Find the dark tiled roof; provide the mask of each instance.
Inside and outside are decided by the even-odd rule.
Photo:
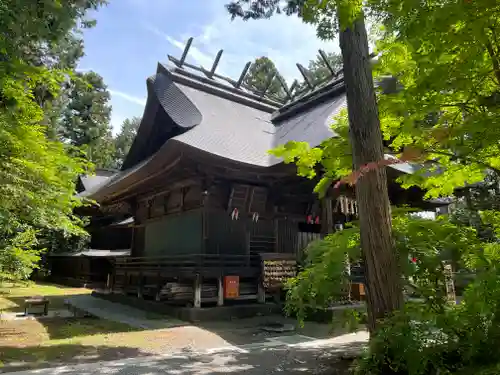
[[[119,189],[132,181],[132,176],[144,176],[154,171],[160,164],[165,165],[167,159],[176,157],[184,149],[195,149],[224,158],[229,161],[259,168],[268,168],[278,164],[282,161],[269,154],[269,150],[289,141],[305,141],[315,147],[324,140],[335,135],[330,128],[333,118],[347,106],[343,82],[338,80],[296,101],[281,107],[269,100],[243,92],[201,76],[197,77],[178,68],[168,68],[160,63],[156,75],[148,79],[148,98],[142,122],[135,140],[125,164],[125,170],[86,194],[92,196],[104,187],[107,193]],[[395,168],[407,173],[414,169],[410,165],[394,165]],[[150,154],[145,153],[149,148]]]
[[[315,146],[325,139],[334,135],[330,129],[331,119],[345,107],[346,103],[344,94],[337,95],[309,110],[284,120],[272,122],[271,108],[251,99],[242,97],[233,93],[215,92],[212,87],[205,85],[200,85],[195,81],[183,81],[175,84],[202,116],[198,124],[191,129],[169,140],[183,143],[212,154],[243,163],[263,167],[270,167],[282,161],[269,154],[270,150],[291,140],[300,141],[306,141]],[[180,107],[174,107],[174,102],[164,97],[159,97],[159,101],[168,113],[173,112]],[[169,78],[173,81],[180,77],[165,70],[158,75]],[[188,116],[192,109],[184,106],[180,114]],[[185,123],[183,119],[179,118],[178,122]]]

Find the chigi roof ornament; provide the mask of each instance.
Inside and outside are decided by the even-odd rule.
[[[193,42],[193,37],[189,37],[180,59],[170,55],[167,56],[169,60],[180,69],[187,68],[201,73],[208,78],[213,80],[218,79],[227,82],[235,89],[245,92],[249,92],[259,97],[274,101],[277,104],[285,104],[300,98],[317,89],[341,77],[342,73],[342,69],[335,71],[328,59],[326,53],[318,49],[319,55],[330,74],[326,77],[320,80],[314,80],[313,76],[305,67],[298,63],[296,65],[303,79],[304,85],[299,84],[296,79],[289,88],[279,72],[274,72],[268,76],[264,89],[260,91],[244,83],[245,78],[252,64],[251,62],[247,62],[237,80],[216,73],[216,71],[224,50],[219,50],[210,69],[209,70],[201,66],[197,66],[187,62],[186,61],[189,51]],[[268,92],[272,84],[277,79],[285,94],[285,98],[280,98]]]

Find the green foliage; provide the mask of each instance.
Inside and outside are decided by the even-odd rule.
[[[386,321],[383,327],[371,341],[368,353],[359,363],[358,374],[406,374],[413,375],[436,374],[467,374],[486,373],[494,368],[498,368],[498,361],[500,338],[499,320],[500,302],[500,281],[498,269],[494,268],[478,273],[476,280],[468,287],[460,304],[450,306],[438,312],[431,312],[423,305],[410,307]]]
[[[74,67],[74,61],[64,60],[65,53],[56,53],[76,27],[89,27],[92,23],[85,19],[86,11],[94,9],[105,2],[98,0],[72,0],[68,1],[46,0],[33,3],[13,0],[0,0],[0,26],[4,34],[0,41],[0,181],[0,278],[12,280],[26,279],[36,267],[42,247],[39,241],[43,231],[57,230],[66,235],[79,235],[85,232],[80,227],[80,220],[73,215],[73,209],[82,203],[74,197],[76,176],[91,169],[84,158],[71,146],[47,136],[50,132],[46,126],[48,114],[44,111],[59,95],[63,84],[73,72],[61,69]],[[79,43],[67,42],[74,47]]]
[[[352,259],[360,260],[359,229],[354,227],[336,233],[327,237],[326,239],[314,242],[308,246],[303,270],[294,278],[288,280],[287,287],[287,299],[286,310],[288,314],[296,315],[301,322],[305,319],[308,312],[312,309],[323,309],[329,306],[335,301],[344,297],[349,286],[349,282],[346,271],[346,253]]]
[[[334,39],[339,30],[347,28],[356,20],[363,16],[363,1],[359,0],[322,0],[318,1],[304,0],[289,0],[285,1],[277,0],[233,0],[225,6],[233,19],[239,17],[245,20],[254,19],[270,18],[275,14],[284,13],[288,15],[298,15],[306,23],[315,24],[318,37],[323,40],[330,40]]]
[[[37,125],[43,118],[43,110],[25,94],[28,86],[21,82],[4,79],[3,96],[11,95],[17,106],[0,113],[0,178],[3,182],[0,186],[0,246],[10,257],[2,257],[3,260],[10,259],[15,255],[20,255],[28,243],[36,245],[36,242],[23,241],[23,246],[15,245],[23,233],[33,233],[37,229],[58,229],[68,233],[78,233],[82,231],[78,225],[78,219],[74,217],[72,211],[80,202],[74,198],[74,182],[77,176],[87,168],[84,160],[69,156],[66,146],[59,142],[47,139],[44,127]],[[36,259],[26,250],[26,258],[20,257],[19,261],[23,264]],[[28,266],[23,266],[13,275],[20,276]],[[8,264],[4,270],[13,270],[10,260]],[[40,79],[46,79],[48,73],[40,75]],[[36,84],[33,74],[32,83]]]
[[[110,94],[101,76],[94,72],[76,73],[69,83],[69,88],[67,91],[67,103],[64,108],[60,125],[60,133],[63,139],[84,151],[88,159],[94,163],[97,167],[112,167],[115,165],[114,160],[114,141],[112,135],[110,121],[111,115]]]
[[[436,220],[425,219],[403,210],[395,210],[396,214],[393,219],[393,233],[395,244],[401,263],[401,267],[407,287],[413,291],[413,295],[426,300],[428,308],[434,311],[441,311],[447,303],[443,263],[451,262],[457,267],[477,267],[479,263],[473,263],[473,258],[484,247],[471,228],[458,226],[450,222],[448,218],[441,217]],[[310,244],[306,250],[306,259],[303,270],[288,283],[287,311],[303,320],[306,316],[308,309],[325,309],[333,302],[345,297],[349,278],[346,272],[346,253],[353,263],[361,262],[360,238],[358,226],[354,226],[330,235],[323,240]],[[407,259],[416,258],[416,265]]]
[[[411,375],[463,373],[467,374],[485,366],[485,373],[496,367],[500,342],[500,248],[497,242],[482,243],[473,228],[452,224],[448,218],[441,217],[437,220],[429,220],[394,209],[393,233],[406,287],[413,290],[413,297],[420,298],[421,302],[408,301],[404,309],[386,319],[371,339],[368,351],[358,363],[359,374],[406,374]],[[360,260],[359,230],[355,226],[328,236],[325,240],[312,243],[307,249],[304,269],[288,283],[287,311],[302,320],[313,310],[326,308],[346,295],[346,289],[349,283],[346,267],[346,253],[353,263]],[[468,286],[459,305],[450,304],[446,297],[445,277],[442,264],[450,261],[456,268],[475,272],[475,277]],[[482,212],[483,220],[497,230],[500,226],[499,212]],[[410,263],[409,258],[416,258],[416,264]]]
[[[114,141],[115,147],[115,162],[117,167],[121,167],[131,147],[136,135],[141,122],[141,117],[134,117],[131,119],[126,119],[123,123],[121,127],[120,133],[116,136]]]
[[[307,71],[309,77],[315,86],[316,85],[324,82],[328,79],[331,78],[332,74],[330,70],[326,65],[323,59],[319,53],[314,60],[310,60],[308,64]],[[335,72],[338,72],[342,67],[342,58],[339,54],[332,52],[326,52],[326,57],[328,62]],[[300,91],[308,88],[306,82],[303,82],[298,85],[298,91]]]
[[[349,139],[349,125],[347,117],[347,111],[343,110],[340,114],[330,119],[331,128],[335,135],[331,138],[323,141],[321,145],[317,147],[310,147],[308,143],[291,141],[270,151],[271,154],[283,159],[285,163],[296,163],[298,175],[312,179],[317,175],[318,169],[318,163],[321,167],[322,177],[315,190],[321,196],[331,184],[334,181],[348,176],[352,171],[352,158],[351,145]]]
[[[405,187],[417,185],[427,190],[427,197],[448,196],[458,187],[482,181],[487,170],[499,175],[500,167],[499,133],[500,51],[499,39],[500,29],[498,3],[488,0],[453,2],[430,1],[421,6],[417,0],[407,0],[400,2],[373,0],[367,3],[367,11],[384,26],[381,33],[382,37],[377,46],[380,58],[375,70],[376,76],[394,76],[404,89],[378,94],[379,110],[384,138],[392,153],[412,154],[412,161],[427,165],[418,173],[402,178]],[[297,14],[306,21],[316,24],[320,37],[333,37],[334,14],[337,10],[342,19],[351,20],[361,11],[360,2],[347,0],[314,2],[291,0],[285,3],[274,1],[233,1],[227,8],[233,16],[248,19],[268,17],[277,12]],[[297,154],[300,174],[311,176],[304,170],[314,160],[323,165],[317,149],[312,148],[306,153],[304,145],[287,146],[287,155]],[[345,154],[340,154],[327,143],[321,147],[324,155],[343,158]],[[335,131],[344,124],[334,125]],[[338,176],[345,173],[333,172]]]
[[[33,249],[37,242],[36,233],[33,228],[27,227],[18,232],[7,242],[2,240],[2,246],[0,248],[0,283],[7,282],[14,282],[28,279],[34,269],[38,267],[41,251]]]
[[[318,54],[314,60],[310,60],[308,66],[308,70],[313,76],[314,81],[320,81],[332,76],[330,71],[321,57],[322,56]],[[328,61],[330,65],[334,71],[339,71],[342,67],[342,58],[339,54],[332,52],[327,52],[326,55]]]
[[[387,152],[423,166],[419,173],[402,177],[403,187],[419,186],[427,190],[427,197],[450,196],[458,188],[481,182],[489,175],[500,176],[500,103],[500,8],[497,1],[487,0],[459,1],[371,0],[366,2],[366,11],[383,25],[382,38],[377,45],[380,58],[374,72],[378,78],[394,77],[393,85],[381,85],[378,95],[379,113]],[[497,241],[460,225],[461,221],[440,220],[435,222],[396,217],[393,223],[394,236],[406,284],[424,299],[424,303],[408,303],[405,308],[386,321],[371,339],[368,354],[360,363],[360,374],[422,374],[481,373],[497,373],[500,343],[500,274],[498,270],[500,247]],[[290,282],[289,309],[300,317],[307,313],[307,306],[319,307],[329,303],[344,286],[343,255],[350,249],[339,239],[348,234],[334,234],[320,245],[310,245],[311,260],[297,278]],[[231,3],[227,8],[233,16],[248,19],[269,17],[278,12],[297,14],[306,21],[317,25],[318,36],[331,39],[339,23],[341,31],[363,15],[362,2],[349,0],[325,1],[291,0],[286,2],[258,0],[239,0]],[[317,187],[318,193],[335,180],[350,175],[351,164],[347,122],[345,116],[335,120],[331,129],[344,136],[325,141],[319,148],[295,141],[274,150],[274,154],[297,164],[299,174],[311,178],[321,169],[325,176]],[[476,274],[466,291],[461,305],[450,307],[445,298],[445,281],[442,269],[443,259]],[[499,218],[498,212],[481,212],[481,225],[473,225],[479,230],[482,225],[489,226],[498,239]],[[408,254],[417,259],[417,264],[410,267],[407,261]],[[476,206],[485,208],[485,200]],[[474,218],[468,225],[478,221]]]
[[[498,3],[487,0],[452,2],[431,1],[420,7],[413,1],[405,1],[400,4],[378,0],[372,2],[373,10],[379,14],[384,25],[384,36],[377,46],[381,56],[376,74],[389,74],[397,78],[404,89],[379,97],[379,108],[384,136],[393,151],[400,151],[410,147],[419,151],[418,161],[441,166],[432,168],[433,175],[425,179],[418,175],[405,177],[405,186],[418,185],[428,189],[428,196],[450,195],[454,188],[482,181],[487,170],[498,175],[500,162],[498,144],[500,124],[498,94],[500,90],[500,48],[498,36],[500,29]]]
[[[247,86],[259,93],[266,91],[266,93],[279,99],[284,99],[286,95],[284,90],[279,80],[278,75],[284,82],[284,78],[279,73],[274,63],[267,57],[263,56],[258,58],[254,61],[245,77],[244,82]]]

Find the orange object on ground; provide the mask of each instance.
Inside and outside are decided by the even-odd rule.
[[[366,296],[364,284],[360,283],[353,283],[351,286],[351,296],[354,300],[363,301],[365,300]]]
[[[239,276],[225,276],[224,279],[224,298],[228,299],[237,298],[239,297]]]

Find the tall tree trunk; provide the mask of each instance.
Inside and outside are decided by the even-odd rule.
[[[379,319],[402,307],[403,299],[401,275],[397,255],[394,249],[391,234],[391,219],[385,166],[367,172],[356,182],[356,192],[360,221],[361,245],[365,267],[369,328],[373,333]],[[340,45],[343,57],[344,77],[346,87],[351,140],[352,144],[355,171],[371,162],[381,162],[384,157],[381,131],[370,63],[366,28],[362,15],[348,27],[340,30]]]

